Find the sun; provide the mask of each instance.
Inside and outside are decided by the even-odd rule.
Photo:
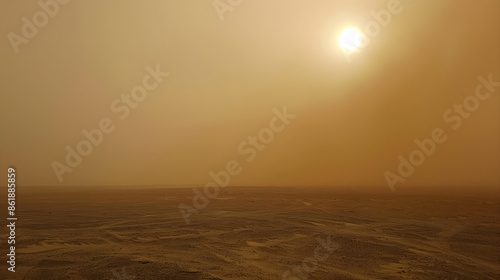
[[[339,38],[339,45],[346,50],[347,50],[351,51],[356,49],[360,46],[362,39],[362,38],[360,34],[356,29],[352,28],[349,28],[345,30],[344,31]]]

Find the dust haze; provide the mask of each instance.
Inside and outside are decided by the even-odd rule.
[[[0,56],[2,63],[0,75],[0,123],[1,215],[4,229],[0,231],[1,279],[186,279],[239,280],[262,279],[500,279],[500,2],[495,0],[462,1],[358,0],[275,0],[131,0],[0,1]],[[349,28],[361,42],[338,41]]]

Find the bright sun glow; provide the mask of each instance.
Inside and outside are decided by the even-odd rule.
[[[345,30],[342,34],[339,39],[339,45],[343,48],[347,50],[353,50],[359,47],[361,43],[361,36],[359,32],[355,29],[351,28]]]

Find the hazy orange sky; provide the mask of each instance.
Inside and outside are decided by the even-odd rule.
[[[0,10],[1,104],[0,166],[4,185],[8,166],[17,167],[19,185],[98,185],[203,184],[210,181],[209,172],[223,170],[230,159],[241,163],[242,172],[231,180],[231,185],[278,185],[387,186],[384,171],[398,172],[399,156],[407,157],[416,147],[414,140],[431,137],[432,130],[441,127],[449,138],[398,187],[450,185],[499,188],[500,184],[500,87],[471,114],[456,131],[443,118],[443,113],[474,93],[480,75],[500,82],[500,0],[442,0],[400,1],[402,12],[392,16],[390,23],[348,62],[336,41],[346,27],[362,28],[373,19],[371,12],[387,9],[387,0],[368,1],[298,0],[292,1],[244,0],[220,19],[211,1],[107,0],[74,0],[59,7],[59,12],[15,53],[8,36],[10,32],[22,34],[23,16],[31,20],[34,13],[41,10],[38,1],[0,1]],[[64,174],[60,183],[52,166],[53,162],[65,163],[66,146],[75,147],[84,137],[80,131],[96,129],[103,118],[110,118],[116,127],[72,172]],[[147,66],[156,67],[171,74],[123,120],[109,108],[113,101],[143,82]],[[284,108],[296,116],[250,163],[238,151],[239,144],[269,125],[274,109]]]

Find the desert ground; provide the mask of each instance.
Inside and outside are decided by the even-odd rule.
[[[186,224],[178,208],[179,203],[192,203],[193,192],[190,188],[118,189],[67,189],[39,189],[35,191],[24,191],[18,187],[17,202],[18,220],[16,232],[17,246],[16,273],[8,272],[4,261],[0,279],[176,279],[223,279],[227,280],[274,279],[353,279],[438,279],[442,280],[489,279],[500,279],[500,200],[496,197],[477,197],[454,194],[421,194],[399,191],[363,192],[333,190],[325,188],[305,188],[227,187],[202,210],[196,215],[192,215],[190,225]],[[317,239],[330,240],[336,246],[327,251]],[[7,247],[4,229],[1,242],[4,259]],[[315,253],[319,245],[321,258]]]

